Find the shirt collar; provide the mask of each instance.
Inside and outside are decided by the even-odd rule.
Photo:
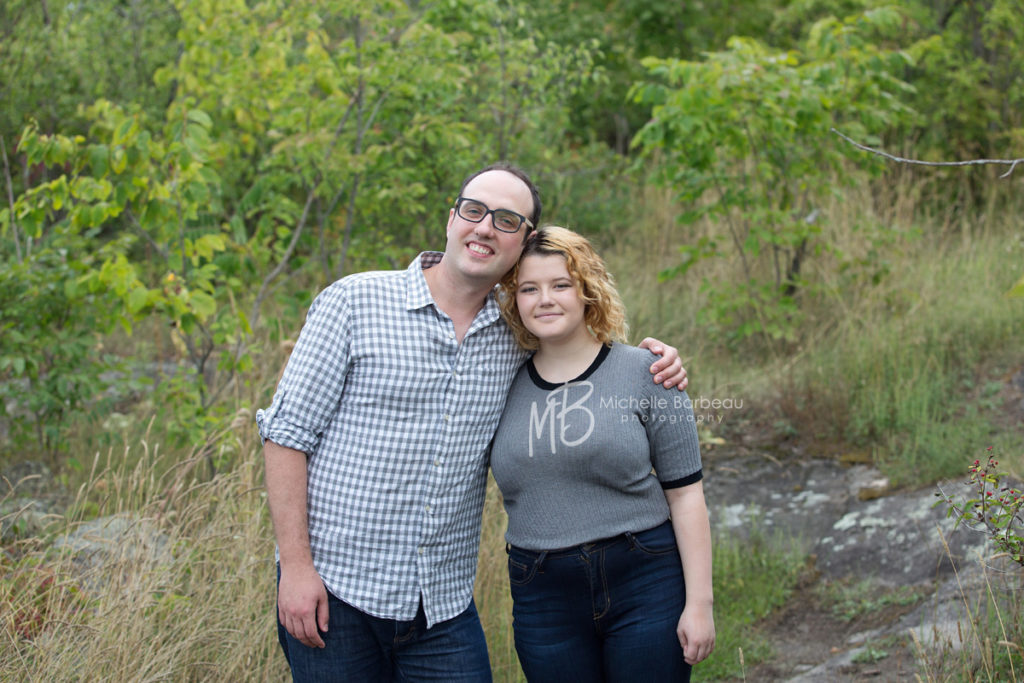
[[[427,251],[420,253],[412,262],[407,269],[408,276],[408,286],[406,300],[406,310],[414,310],[430,305],[436,305],[432,297],[423,272],[425,268],[436,266],[442,260],[443,252]],[[470,330],[495,322],[500,316],[499,307],[495,298],[497,286],[488,294],[484,307],[477,314]]]
[[[434,304],[430,291],[423,273],[424,269],[434,266],[442,260],[443,252],[426,251],[420,253],[411,263],[407,269],[408,283],[406,301],[406,310],[413,310]]]

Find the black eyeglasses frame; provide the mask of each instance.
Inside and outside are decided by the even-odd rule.
[[[517,234],[525,223],[528,230],[532,230],[534,227],[533,223],[523,215],[508,209],[492,209],[483,202],[475,199],[463,196],[459,196],[456,201],[454,208],[458,216],[463,219],[473,223],[479,223],[485,220],[489,213],[492,217],[492,226],[497,230],[509,234]],[[514,230],[507,230],[499,227],[495,219],[497,212],[514,215],[521,220]],[[473,202],[485,208],[484,214],[478,220],[474,220],[462,214],[461,210],[462,204],[466,201]]]

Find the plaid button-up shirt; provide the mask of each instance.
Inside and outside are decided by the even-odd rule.
[[[487,468],[486,451],[497,425],[514,374],[525,357],[501,319],[492,293],[459,345],[451,319],[435,306],[422,271],[439,262],[443,254],[425,251],[404,271],[372,272],[347,276],[324,290],[313,303],[270,407],[256,415],[261,438],[307,453],[309,534],[314,564],[330,593],[372,616],[401,620],[414,619],[421,596],[428,626],[464,612],[471,599],[476,568]]]

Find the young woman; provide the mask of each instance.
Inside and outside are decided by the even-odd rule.
[[[542,228],[527,245],[516,268],[502,282],[501,310],[521,346],[537,351],[520,370],[510,392],[491,451],[491,470],[502,492],[509,519],[507,533],[516,650],[528,681],[689,681],[690,667],[708,656],[714,647],[710,529],[701,480],[701,460],[692,410],[687,395],[651,386],[640,369],[651,365],[651,353],[622,343],[626,335],[624,308],[604,264],[585,238],[562,227]]]

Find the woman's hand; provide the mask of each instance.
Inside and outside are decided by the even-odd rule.
[[[679,620],[677,627],[677,634],[680,644],[683,649],[685,661],[692,666],[706,659],[714,650],[716,635],[711,605],[693,605],[687,604]]]

